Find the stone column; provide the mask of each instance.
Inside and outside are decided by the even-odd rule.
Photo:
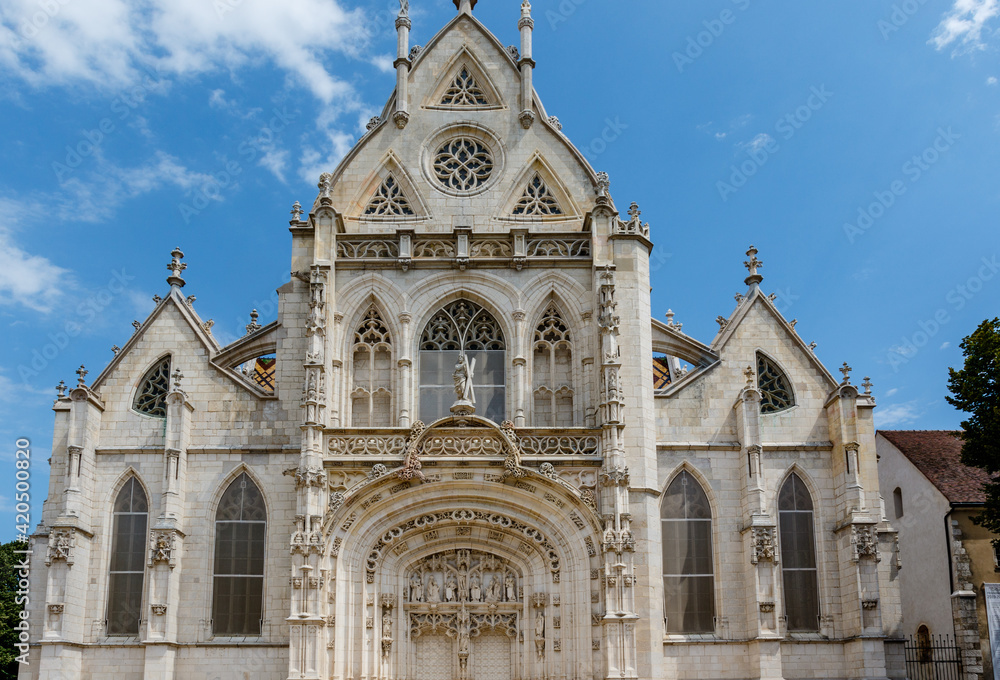
[[[398,427],[410,428],[413,410],[412,363],[412,353],[411,330],[412,316],[409,312],[402,312],[398,317],[402,336],[398,344],[400,355],[397,362],[399,370],[399,379],[397,387],[398,392],[399,418]]]
[[[399,129],[405,128],[410,116],[408,110],[408,79],[411,63],[409,57],[409,31],[412,25],[405,5],[397,17],[395,24],[397,31],[397,58],[394,63],[397,72],[396,109],[393,115],[393,121]]]
[[[531,6],[528,0],[524,0],[521,9],[521,17],[518,24],[521,37],[521,58],[518,64],[521,74],[521,112],[518,119],[526,130],[531,127],[535,119],[535,115],[532,109],[533,101],[533,84],[532,79],[535,63],[532,57],[532,37],[534,22],[531,16]]]
[[[514,311],[513,316],[516,331],[515,340],[513,365],[514,369],[514,403],[515,407],[514,418],[515,427],[520,428],[526,425],[525,411],[529,406],[531,398],[531,386],[527,384],[526,366],[527,358],[531,353],[529,346],[530,341],[526,339],[526,313],[520,309]]]

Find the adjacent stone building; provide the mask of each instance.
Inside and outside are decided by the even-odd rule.
[[[684,334],[680,323],[650,319],[650,229],[634,202],[623,216],[604,173],[595,173],[533,91],[531,5],[519,9],[520,46],[504,47],[473,15],[474,0],[456,0],[458,15],[422,47],[411,46],[406,9],[398,16],[397,88],[366,134],[334,171],[321,177],[311,208],[293,208],[291,278],[281,289],[278,320],[262,327],[253,318],[244,338],[222,348],[186,293],[183,253],[173,252],[169,290],[101,374],[58,394],[49,496],[34,544],[31,664],[21,678],[204,680],[518,679],[879,678],[903,676],[896,535],[881,513],[870,385],[853,386],[847,364],[834,379],[763,290],[756,248],[747,252],[745,288],[709,345]]]
[[[900,582],[904,630],[917,647],[938,643],[941,638],[959,646],[964,679],[995,678],[984,584],[1000,584],[1000,557],[994,542],[998,537],[973,522],[973,518],[982,512],[986,497],[982,486],[989,481],[989,475],[982,470],[963,465],[961,461],[962,441],[954,431],[897,431],[879,430],[876,441],[879,463],[880,482],[885,494],[888,516],[898,531],[900,557],[907,568],[900,573]],[[932,654],[925,651],[922,656],[929,663]]]

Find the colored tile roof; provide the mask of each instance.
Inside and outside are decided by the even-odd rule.
[[[985,503],[985,494],[982,488],[984,484],[990,481],[990,475],[981,469],[966,466],[960,462],[962,443],[958,432],[941,430],[933,431],[903,431],[879,430],[878,433],[891,443],[914,464],[921,473],[952,503]]]
[[[653,357],[654,389],[662,389],[668,387],[671,383],[669,368],[669,358],[665,357]]]

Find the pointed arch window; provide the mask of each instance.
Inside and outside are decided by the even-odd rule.
[[[789,380],[782,370],[773,362],[762,354],[757,353],[757,365],[758,387],[761,393],[761,414],[773,413],[788,409],[794,406],[794,399]]]
[[[665,599],[664,609],[668,633],[675,634],[710,633],[714,631],[714,570],[712,540],[712,514],[707,496],[695,478],[683,470],[668,487],[661,506],[664,591]]]
[[[574,425],[574,398],[572,368],[572,341],[569,330],[555,305],[550,303],[534,333],[533,356],[533,381],[534,407],[533,420],[536,427],[569,427]]]
[[[148,505],[146,494],[135,477],[131,477],[118,494],[113,507],[113,520],[107,617],[107,631],[110,636],[138,636],[142,610]]]
[[[392,427],[392,346],[390,332],[376,308],[371,307],[355,333],[353,349],[353,385],[351,394],[352,427]]]
[[[214,559],[213,610],[212,616],[213,634],[221,636],[256,636],[261,634],[262,618],[266,518],[266,510],[261,492],[251,478],[244,472],[231,483],[223,495],[217,511]]]
[[[485,93],[479,85],[467,66],[463,65],[453,81],[443,94],[441,104],[448,106],[488,106],[489,102]]]
[[[447,305],[432,316],[423,331],[420,341],[420,418],[428,422],[448,415],[456,399],[453,375],[461,355],[465,354],[471,362],[475,361],[473,382],[476,402],[476,413],[497,422],[504,420],[506,415],[506,383],[505,340],[500,325],[489,312],[479,305],[468,300],[461,299]]]
[[[815,632],[819,630],[818,580],[815,549],[813,504],[807,488],[800,478],[793,472],[782,486],[778,496],[779,524],[784,601],[787,623],[789,632]]]
[[[542,178],[539,173],[535,173],[529,181],[521,197],[514,207],[513,214],[517,216],[536,216],[561,215],[562,211],[555,197]]]
[[[382,181],[363,214],[371,216],[411,216],[415,214],[407,197],[395,177],[390,173]]]
[[[168,356],[149,369],[141,381],[134,400],[133,409],[139,413],[155,417],[166,418],[166,398],[169,388],[171,360]]]

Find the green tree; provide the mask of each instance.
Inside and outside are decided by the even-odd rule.
[[[979,468],[994,476],[1000,473],[1000,317],[991,321],[986,320],[970,335],[962,340],[961,346],[966,361],[962,370],[949,369],[948,387],[953,396],[946,398],[949,403],[970,416],[962,425],[963,431],[962,463]],[[1000,480],[985,485],[986,501],[984,512],[974,519],[993,533],[1000,534]]]
[[[14,629],[20,620],[20,614],[22,607],[15,602],[17,595],[19,577],[16,570],[21,558],[14,554],[15,550],[24,549],[26,544],[15,541],[4,544],[0,544],[0,680],[16,680],[19,666],[16,657],[18,652],[14,645],[18,642],[18,632]]]

